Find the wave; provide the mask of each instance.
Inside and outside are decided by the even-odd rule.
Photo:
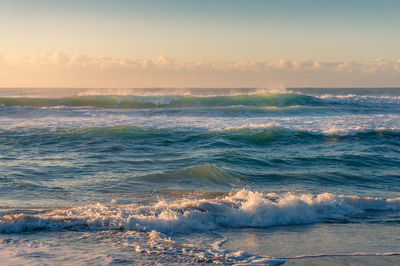
[[[184,125],[187,120],[187,127],[210,127],[219,128],[237,126],[239,121],[243,126],[251,124],[259,124],[267,120],[269,123],[293,125],[297,124],[302,125],[306,123],[311,126],[321,124],[325,126],[330,124],[325,122],[322,118],[330,119],[333,126],[339,119],[344,119],[347,124],[354,125],[354,121],[361,120],[357,125],[365,127],[364,121],[369,119],[368,123],[381,124],[390,119],[395,122],[399,121],[394,117],[400,115],[400,108],[374,108],[354,107],[338,108],[334,106],[294,106],[278,107],[274,106],[264,107],[241,106],[209,107],[137,109],[108,109],[85,107],[40,107],[4,106],[0,105],[0,128],[3,124],[7,127],[18,126],[19,122],[26,121],[22,123],[26,126],[39,127],[74,127],[112,125],[141,125],[137,123],[142,121],[148,124],[147,120],[164,127],[178,125]],[[214,122],[220,119],[219,125],[204,122]],[[316,122],[311,124],[312,119]],[[397,126],[397,123],[390,123]]]
[[[77,96],[99,96],[97,95],[110,96],[158,96],[172,95],[191,96],[228,96],[249,95],[267,93],[286,93],[289,91],[282,87],[276,88],[201,88],[95,88],[90,89],[80,88],[2,88],[0,91],[0,97],[23,97],[36,98],[40,97],[43,98],[57,98]]]
[[[224,186],[232,186],[239,183],[243,178],[234,172],[219,168],[213,164],[204,164],[173,171],[167,171],[162,173],[142,176],[138,178],[148,182],[167,183],[178,185],[184,185],[209,186],[221,185]]]
[[[255,108],[260,107],[294,107],[303,106],[314,107],[323,106],[344,107],[348,106],[372,108],[400,108],[400,96],[370,96],[348,95],[326,95],[312,96],[304,94],[288,93],[283,94],[275,93],[259,93],[257,94],[252,94],[221,96],[166,95],[156,96],[113,95],[96,95],[74,96],[59,98],[41,98],[19,97],[0,97],[0,105],[7,106],[46,107],[58,107],[62,106],[73,107],[90,107],[110,109],[154,109],[177,108],[212,108],[236,106],[249,107]]]
[[[158,139],[162,138],[165,143],[179,142],[182,143],[189,143],[208,140],[213,141],[209,145],[224,146],[234,146],[238,144],[266,145],[277,141],[283,144],[303,143],[313,141],[325,141],[368,140],[375,138],[382,140],[386,138],[395,138],[400,137],[400,129],[380,129],[360,128],[348,129],[344,130],[333,128],[323,132],[318,132],[303,130],[298,130],[267,124],[255,125],[223,128],[208,130],[191,130],[147,127],[125,126],[85,127],[80,128],[62,129],[38,129],[14,130],[0,129],[0,137],[9,139],[18,138],[20,144],[26,143],[26,144],[54,139],[55,141],[82,140],[97,138],[116,138],[122,140],[135,140]]]
[[[329,95],[322,95],[317,97],[322,100],[326,103],[333,105],[350,106],[358,107],[379,108],[400,108],[400,96],[363,96],[350,94],[348,95],[341,95],[337,96],[327,94]]]
[[[358,96],[374,96],[381,97],[379,96],[390,97],[400,97],[400,88],[293,88],[291,89],[286,89],[287,92],[304,94],[316,96],[326,95],[339,96],[357,95]]]
[[[140,109],[165,108],[209,107],[239,106],[284,106],[307,105],[315,105],[322,102],[315,97],[298,94],[255,94],[253,95],[219,96],[200,97],[196,96],[128,96],[113,95],[79,96],[60,98],[28,98],[24,97],[4,98],[0,98],[0,105],[11,106],[46,107],[68,106],[73,107],[91,107],[115,109]]]
[[[164,137],[175,137],[177,135],[183,138],[185,142],[208,139],[217,137],[235,141],[242,141],[253,144],[267,144],[276,141],[284,140],[288,142],[297,141],[325,140],[332,138],[336,140],[356,139],[368,139],[372,137],[378,137],[382,138],[387,137],[400,137],[400,129],[381,129],[359,128],[343,130],[333,128],[323,132],[317,132],[302,130],[295,130],[269,124],[263,124],[259,125],[253,125],[206,130],[180,130],[165,128],[139,127],[129,126],[94,127],[65,130],[58,130],[52,132],[59,132],[62,134],[72,134],[76,133],[102,136],[101,135],[131,138],[136,137],[150,138],[163,136]],[[42,132],[49,132],[47,129]]]
[[[229,96],[248,95],[272,93],[287,93],[304,94],[314,96],[328,95],[337,96],[355,95],[360,96],[384,96],[393,97],[400,96],[400,88],[294,88],[277,87],[273,88],[90,88],[15,88],[2,88],[0,91],[0,97],[28,97],[32,98],[36,97],[51,98],[55,98],[77,96],[117,95],[124,96],[130,95],[139,96],[160,96],[171,95],[194,96]]]
[[[5,215],[0,219],[0,233],[17,233],[41,230],[48,230],[52,231],[69,230],[79,231],[86,230],[92,231],[113,230],[132,230],[146,232],[154,230],[165,233],[188,233],[192,232],[214,230],[218,228],[229,227],[241,228],[246,227],[264,228],[272,226],[316,223],[328,220],[347,221],[353,216],[372,211],[400,211],[400,198],[387,199],[353,196],[347,196],[325,193],[316,195],[308,194],[297,195],[292,193],[282,194],[255,192],[243,189],[228,196],[211,199],[194,199],[186,198],[170,202],[162,200],[153,205],[141,206],[136,204],[113,206],[107,206],[100,204],[64,209],[55,209],[44,213],[32,214],[26,214],[22,213]]]

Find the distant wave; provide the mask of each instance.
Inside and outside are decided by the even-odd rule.
[[[283,106],[306,105],[314,105],[321,102],[316,97],[298,94],[256,94],[254,95],[220,96],[205,97],[185,96],[106,96],[102,95],[94,96],[82,96],[59,98],[25,98],[21,97],[9,98],[0,98],[0,104],[7,106],[51,107],[61,106],[80,107],[91,107],[115,109],[140,109],[163,108],[175,108],[204,107],[243,106]]]
[[[380,108],[400,108],[400,96],[381,96],[359,95],[350,94],[346,95],[336,95],[325,94],[317,97],[327,103],[335,105],[339,105],[359,107]]]
[[[7,97],[54,98],[78,96],[118,95],[121,96],[163,96],[167,95],[198,96],[209,97],[216,96],[236,96],[243,95],[266,94],[282,94],[289,93],[302,94],[314,96],[321,96],[325,95],[340,96],[352,95],[363,96],[375,96],[400,97],[400,88],[287,88],[279,86],[271,88],[98,88],[94,89],[84,88],[2,88],[0,91],[0,97]]]
[[[164,138],[164,141],[178,140],[182,143],[187,143],[216,138],[220,140],[212,143],[216,145],[228,145],[237,142],[241,144],[246,143],[256,145],[263,145],[278,141],[282,144],[287,143],[294,143],[312,141],[323,141],[332,139],[344,141],[354,139],[362,140],[376,137],[381,138],[385,138],[400,137],[400,129],[388,130],[390,129],[357,129],[346,131],[313,132],[302,130],[294,130],[268,124],[266,125],[260,125],[224,128],[212,130],[186,130],[163,128],[124,126],[86,127],[66,129],[27,129],[23,131],[17,130],[0,130],[0,136],[11,138],[18,138],[26,141],[38,139],[42,140],[47,139],[55,138],[59,141],[65,141],[71,139],[92,139],[96,137],[118,138],[122,140],[138,139]]]
[[[109,109],[149,109],[194,108],[211,108],[234,107],[249,107],[253,108],[272,107],[297,107],[301,106],[306,107],[349,107],[388,108],[400,108],[400,97],[394,96],[360,96],[354,95],[338,96],[330,95],[312,96],[301,94],[290,93],[286,94],[262,93],[260,94],[226,96],[188,96],[176,95],[154,96],[111,95],[78,96],[59,98],[54,98],[0,97],[0,105],[7,106],[46,107],[89,107]]]

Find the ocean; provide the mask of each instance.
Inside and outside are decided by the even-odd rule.
[[[251,89],[120,89],[4,89],[0,90],[0,261],[5,264],[32,265],[75,264],[79,265],[150,264],[186,265],[214,263],[279,265],[297,258],[319,258],[323,261],[335,256],[359,257],[370,256],[392,257],[400,254],[400,89],[383,88],[369,89],[304,89],[271,90]]]

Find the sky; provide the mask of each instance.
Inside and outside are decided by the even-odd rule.
[[[99,0],[0,0],[0,87],[322,87],[400,87],[400,33],[400,0],[338,0],[334,1],[318,0],[283,0],[279,1],[259,0],[115,0],[111,1]]]

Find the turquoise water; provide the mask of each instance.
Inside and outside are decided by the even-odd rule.
[[[168,264],[219,263],[227,264],[248,263],[278,264],[297,256],[371,254],[392,255],[400,253],[400,89],[295,89],[274,93],[253,89],[119,90],[117,96],[108,90],[73,90],[53,91],[51,90],[2,90],[0,97],[0,258],[10,263],[27,264],[48,264],[74,262],[81,264],[123,264],[159,262]]]

